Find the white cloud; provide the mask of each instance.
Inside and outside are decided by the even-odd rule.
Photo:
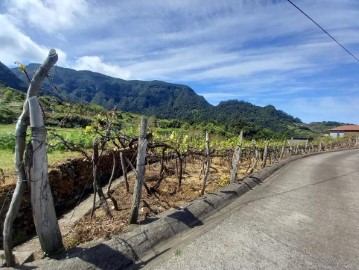
[[[26,35],[21,32],[18,28],[13,25],[7,17],[0,14],[0,25],[4,26],[0,32],[0,42],[1,46],[0,55],[0,60],[6,64],[9,65],[13,64],[15,60],[16,61],[24,62],[26,63],[30,61],[33,62],[40,62],[47,56],[48,50],[46,47],[39,45]]]
[[[110,64],[103,62],[101,58],[98,56],[83,56],[79,58],[78,58],[72,66],[72,68],[76,69],[77,70],[88,70],[105,74],[116,78],[120,78],[127,79],[129,78],[131,74],[129,70],[120,67],[116,65]]]
[[[0,5],[0,9],[7,22],[1,21],[0,41],[2,46],[0,53],[0,60],[7,63],[17,60],[25,62],[42,62],[49,48],[56,45],[59,55],[59,65],[100,72],[115,77],[150,80],[157,79],[201,86],[194,91],[200,91],[213,103],[230,98],[236,98],[268,104],[272,102],[271,98],[278,98],[288,104],[300,95],[323,96],[329,97],[338,88],[344,96],[349,94],[355,98],[358,94],[352,91],[358,69],[352,58],[302,14],[286,1],[242,0],[228,0],[224,1],[182,0],[165,1],[161,0],[112,1],[108,0],[4,0]],[[355,54],[359,56],[359,45],[357,37],[359,33],[359,0],[316,0],[314,1],[301,1],[298,5]],[[318,107],[318,115],[322,112],[331,113],[323,107]],[[308,101],[304,105],[316,107]],[[290,113],[301,118],[300,114]],[[293,109],[288,105],[287,110]]]
[[[63,67],[70,67],[67,61],[67,56],[66,52],[65,52],[62,50],[58,48],[55,48],[56,51],[58,55],[58,60],[57,65]]]
[[[299,72],[319,72],[329,68],[334,64],[353,61],[347,54],[301,14],[285,2],[278,4],[263,4],[263,1],[232,1],[208,3],[204,5],[202,1],[184,2],[179,1],[169,2],[153,1],[149,2],[136,1],[117,4],[110,8],[102,9],[104,15],[106,9],[109,13],[108,23],[116,22],[116,30],[114,35],[109,34],[103,39],[95,39],[82,49],[91,51],[95,55],[106,55],[106,52],[116,52],[114,61],[131,70],[132,77],[142,79],[159,79],[177,81],[232,79],[246,78],[251,75],[260,75],[264,72],[270,72],[277,73],[285,71]],[[335,2],[331,2],[325,7],[337,11],[334,15],[324,16],[322,21],[331,25],[334,17],[338,19],[334,26],[345,34],[345,41],[354,41],[356,21],[349,28],[343,14],[347,11]],[[350,16],[354,18],[359,12],[351,11]],[[308,11],[316,5],[307,5]],[[113,18],[115,12],[118,18]],[[254,50],[250,45],[256,45]]]
[[[45,1],[37,0],[9,0],[7,3],[8,14],[17,25],[20,25],[28,28],[35,27],[49,33],[52,33],[58,30],[66,29],[70,28],[78,22],[80,18],[88,13],[88,7],[85,0],[65,0],[59,1],[49,0]]]
[[[7,16],[0,14],[0,25],[4,26],[0,32],[0,42],[1,46],[0,55],[0,60],[6,65],[13,66],[15,61],[17,61],[25,64],[30,63],[42,63],[45,59],[50,49],[45,46],[39,45],[28,36],[24,34],[21,30],[14,26]],[[65,52],[60,49],[55,48],[58,53],[59,57],[58,65],[67,66],[67,56]]]
[[[127,65],[127,68],[131,70],[133,77],[144,79],[166,79],[181,78],[183,79],[186,74],[191,73],[196,74],[200,70],[207,69],[211,67],[219,66],[229,62],[233,62],[237,57],[237,53],[233,52],[223,52],[213,46],[201,44],[200,45],[188,46],[177,48],[162,49],[161,55],[159,55],[149,59],[144,59],[132,64]],[[210,57],[206,57],[206,55],[210,55]]]

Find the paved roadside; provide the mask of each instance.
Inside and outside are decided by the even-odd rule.
[[[275,173],[253,191],[244,195],[225,208],[205,226],[201,230],[193,231],[188,235],[175,239],[157,250],[158,255],[143,257],[142,261],[132,266],[131,269],[201,269],[359,269],[359,150],[348,150],[350,151],[327,153],[297,160]]]
[[[75,207],[70,211],[61,216],[58,221],[62,236],[63,235],[67,235],[73,227],[75,223],[91,211],[93,203],[93,194],[82,201]],[[37,236],[27,241],[20,245],[16,246],[13,250],[16,260],[22,264],[24,262],[32,261],[38,257],[41,257],[42,252],[39,240]],[[114,180],[112,184],[112,188],[116,188],[123,180],[123,176]],[[108,188],[108,184],[102,188],[104,193],[106,194]],[[127,175],[129,177],[134,174],[131,172]],[[99,198],[97,201],[99,202]]]
[[[243,183],[237,184],[233,184],[220,191],[207,195],[196,201],[183,206],[183,207],[166,212],[161,215],[154,221],[146,225],[142,225],[127,234],[116,236],[112,239],[105,242],[91,243],[78,248],[74,252],[56,260],[54,259],[45,259],[24,265],[31,268],[34,267],[46,269],[119,269],[127,267],[137,261],[141,262],[132,267],[139,267],[145,262],[143,258],[148,257],[150,261],[162,254],[168,253],[166,249],[172,251],[171,247],[163,249],[159,248],[166,245],[166,240],[183,236],[190,235],[197,230],[202,231],[207,225],[214,228],[216,222],[207,222],[215,219],[219,214],[218,222],[224,219],[223,213],[231,213],[223,207],[255,187],[276,171],[294,160],[301,159],[303,157],[295,157],[274,165],[263,170],[257,174],[247,178]]]
[[[105,269],[120,269],[130,265],[152,250],[155,250],[154,247],[162,242],[186,231],[203,225],[205,219],[217,212],[224,206],[254,188],[275,171],[296,159],[302,158],[302,156],[298,156],[280,162],[264,169],[239,183],[232,184],[220,191],[211,194],[207,194],[199,199],[177,209],[173,209],[160,214],[156,220],[146,225],[142,225],[128,233],[113,237],[110,241],[89,243],[78,248],[70,254],[68,254],[56,260],[47,258],[26,264],[26,267],[35,267],[47,269],[94,269],[98,268]]]

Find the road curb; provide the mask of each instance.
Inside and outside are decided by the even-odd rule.
[[[47,258],[43,260],[26,264],[26,266],[34,266],[42,268],[55,269],[121,269],[133,263],[158,244],[172,237],[189,229],[203,224],[203,220],[242,195],[253,189],[264,181],[275,172],[294,161],[317,153],[295,156],[271,165],[245,178],[241,182],[231,184],[214,193],[209,193],[194,201],[186,204],[179,208],[166,211],[147,224],[142,224],[130,232],[116,236],[107,241],[77,248],[74,252],[66,255],[66,258],[53,259]]]

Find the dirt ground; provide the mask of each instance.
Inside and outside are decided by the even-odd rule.
[[[77,218],[72,220],[73,211],[70,219],[66,222],[59,221],[59,225],[62,232],[64,245],[67,250],[75,247],[82,243],[104,239],[109,239],[114,235],[131,230],[134,226],[129,224],[130,211],[135,180],[134,174],[129,175],[129,192],[126,192],[125,182],[116,183],[115,187],[111,189],[111,194],[116,201],[118,206],[118,210],[116,210],[111,200],[107,198],[107,202],[111,211],[112,217],[107,217],[102,207],[97,207],[92,218],[90,214],[83,214],[92,209],[92,202],[93,194],[86,203],[81,203],[82,214],[77,214]],[[204,158],[199,156],[190,156],[185,159],[183,170],[182,186],[178,191],[178,179],[177,168],[175,159],[165,162],[166,172],[160,186],[155,193],[149,194],[143,187],[138,222],[139,225],[149,221],[151,218],[160,213],[171,208],[175,208],[194,200],[201,196],[201,192],[203,180],[203,174]],[[231,158],[220,158],[216,157],[211,159],[210,171],[205,191],[207,193],[215,191],[229,184],[229,180],[231,164]],[[153,187],[159,179],[160,163],[154,163],[146,166],[145,181],[149,188]],[[18,247],[20,251],[30,249],[35,251],[35,258],[39,259],[43,256],[37,239],[33,239]],[[237,178],[240,179],[246,177],[246,171],[250,165],[248,160],[242,160]],[[2,185],[0,189],[0,193],[8,192],[9,185]],[[51,167],[57,166],[54,162]]]
[[[186,160],[181,188],[177,191],[178,181],[176,170],[176,165],[174,160],[170,161],[166,164],[168,171],[156,193],[150,195],[143,187],[142,194],[142,199],[140,207],[139,220],[139,224],[149,218],[168,209],[180,206],[187,202],[197,199],[200,195],[203,180],[202,168],[203,161],[198,158],[190,158]],[[118,204],[119,210],[116,211],[112,202],[107,200],[109,206],[111,210],[112,218],[107,217],[101,206],[96,209],[92,218],[89,214],[85,216],[76,223],[68,234],[64,236],[64,244],[67,249],[74,247],[85,242],[101,239],[108,239],[115,235],[130,229],[128,225],[134,185],[135,177],[129,177],[130,193],[126,192],[125,184],[123,182],[114,189],[112,194]],[[213,192],[225,186],[229,183],[230,167],[230,160],[221,158],[213,158],[211,164],[209,177],[207,181],[206,192]],[[146,174],[145,181],[149,188],[154,186],[159,177],[159,169],[160,165],[158,163],[146,166]],[[245,175],[245,169],[238,173],[239,179]],[[242,164],[242,169],[247,167]]]

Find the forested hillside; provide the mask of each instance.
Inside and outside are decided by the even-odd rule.
[[[14,88],[22,91],[26,91],[27,87],[23,80],[19,79],[19,77],[15,76],[14,75],[12,71],[5,65],[1,62],[0,63],[0,84]]]
[[[256,106],[247,102],[235,100],[225,101],[216,106],[209,104],[203,97],[196,94],[194,90],[187,86],[159,81],[128,81],[89,71],[80,71],[59,67],[53,67],[50,78],[43,83],[42,93],[46,95],[54,95],[60,97],[63,101],[94,103],[110,109],[115,107],[120,110],[161,118],[176,119],[204,125],[209,123],[213,126],[218,125],[224,126],[227,132],[236,133],[243,129],[247,135],[254,138],[265,137],[311,137],[316,135],[299,119],[291,116],[270,105],[264,107]],[[26,68],[31,76],[39,66],[38,64],[30,64]],[[26,81],[26,76],[17,68],[11,70],[22,80]]]
[[[114,107],[121,110],[164,118],[191,119],[193,114],[192,110],[204,110],[211,106],[203,97],[198,95],[189,86],[168,83],[159,81],[128,81],[89,71],[76,71],[71,69],[59,67],[53,67],[51,74],[51,79],[44,82],[43,87],[46,94],[55,94],[59,96],[64,100],[70,100],[73,102],[80,102],[95,103],[110,109]],[[39,65],[37,64],[31,64],[26,67],[29,73],[32,75]],[[16,75],[25,80],[24,74],[17,69],[13,69]],[[55,90],[52,86],[56,86]],[[60,90],[57,93],[56,89]]]
[[[269,105],[264,107],[256,106],[247,102],[235,100],[222,101],[219,105],[214,107],[211,114],[218,122],[225,123],[230,126],[237,127],[238,130],[245,129],[248,135],[261,134],[261,137],[270,137],[274,135],[285,137],[292,136],[296,133],[297,135],[301,134],[305,136],[310,136],[311,134],[300,127],[301,120],[293,117],[280,110],[276,110],[274,106]],[[292,131],[296,129],[296,132]]]
[[[344,123],[333,121],[325,121],[321,122],[313,122],[308,124],[308,127],[313,131],[320,134],[321,133],[328,133],[328,130],[333,128],[336,127],[344,125],[351,125],[351,123]]]

